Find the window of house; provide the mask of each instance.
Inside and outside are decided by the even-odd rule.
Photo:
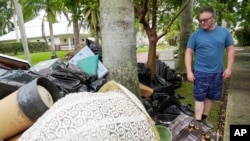
[[[67,39],[64,39],[64,42],[67,42]]]
[[[37,40],[37,42],[40,42],[40,40]]]

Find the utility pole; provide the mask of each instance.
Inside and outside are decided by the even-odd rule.
[[[23,47],[26,58],[26,60],[31,64],[32,62],[31,61],[28,45],[26,35],[26,33],[24,25],[23,16],[20,4],[19,5],[18,0],[13,0],[14,5],[16,13],[18,19],[18,23],[20,31],[22,42]]]

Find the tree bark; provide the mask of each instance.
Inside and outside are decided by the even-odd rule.
[[[101,25],[102,42],[103,54],[103,63],[107,68],[109,72],[107,78],[109,80],[114,80],[123,85],[127,88],[133,93],[140,99],[141,99],[139,88],[139,84],[137,67],[136,54],[136,45],[135,36],[134,21],[135,23],[133,1],[131,0],[100,0]]]
[[[20,4],[19,5],[18,0],[13,0],[13,1],[15,8],[18,19],[18,20],[20,31],[22,42],[23,47],[26,58],[27,61],[31,64],[32,62],[30,56],[30,54],[27,41],[26,33],[24,25],[23,16]]]
[[[189,4],[187,6],[181,14],[180,17],[180,26],[181,26],[180,41],[178,54],[178,58],[176,68],[179,72],[184,73],[185,71],[185,65],[184,60],[185,52],[188,40],[189,37],[192,31],[192,27],[193,9],[193,0],[190,0]],[[182,5],[182,7],[185,3],[185,0]]]
[[[53,25],[50,19],[50,14],[48,14],[49,24],[50,37],[51,45],[52,54],[51,59],[56,58],[57,58],[56,50],[55,45],[54,34],[53,29]]]
[[[79,35],[80,37],[79,32],[79,26],[78,21],[74,21],[73,23],[74,37],[75,37],[74,41],[75,51],[79,51],[81,47],[80,46],[80,39]]]

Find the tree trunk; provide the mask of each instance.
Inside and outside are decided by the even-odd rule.
[[[50,34],[51,44],[52,54],[51,59],[56,58],[57,58],[56,50],[55,47],[55,43],[53,31],[53,27],[51,22],[49,22],[49,26]]]
[[[154,38],[149,36],[148,38],[149,40],[149,49],[148,54],[147,65],[150,69],[151,73],[151,79],[155,76],[156,72],[156,63],[157,59],[156,52],[157,40],[154,40]]]
[[[103,63],[107,68],[109,72],[107,78],[109,80],[114,80],[123,85],[127,88],[133,93],[140,99],[141,99],[139,88],[139,84],[137,67],[136,54],[136,45],[135,36],[134,21],[135,23],[134,13],[133,0],[100,0],[101,25],[102,29],[101,30],[102,37],[103,57]]]
[[[52,54],[51,59],[56,58],[57,58],[56,50],[55,47],[55,43],[53,30],[53,26],[51,21],[49,20],[48,23],[49,21],[49,26],[50,36],[51,46]],[[48,19],[51,19],[50,18],[50,14],[48,14]]]
[[[24,25],[23,16],[20,4],[19,5],[18,0],[13,0],[14,5],[18,19],[18,20],[20,31],[22,42],[23,47],[26,58],[26,60],[31,64],[32,62],[31,61],[30,54],[27,41],[26,33]]]
[[[79,35],[80,37],[79,32],[79,26],[78,21],[74,22],[73,23],[74,37],[75,38],[74,41],[75,51],[79,51],[81,47],[80,46],[80,39]]]
[[[98,30],[95,30],[95,41],[98,46],[100,46],[99,38],[100,40],[99,35],[99,34]]]
[[[188,39],[192,31],[192,27],[193,9],[193,0],[190,0],[189,4],[187,6],[181,14],[180,17],[180,26],[181,26],[180,41],[178,54],[178,58],[176,68],[179,72],[184,73],[185,71],[185,65],[184,60],[185,52],[187,44]],[[182,3],[185,4],[185,1]]]

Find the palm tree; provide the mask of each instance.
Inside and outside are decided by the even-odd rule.
[[[8,0],[1,0],[0,3],[0,35],[6,34],[7,32],[11,31],[14,27],[14,25],[12,21],[11,20],[13,13],[12,7],[11,6],[11,2]]]
[[[178,59],[177,68],[179,71],[180,72],[184,73],[185,71],[184,56],[184,52],[185,52],[188,39],[192,31],[193,15],[193,0],[190,0],[189,4],[187,6],[181,14],[180,17],[180,22],[181,30],[180,37],[180,41],[178,55]],[[183,2],[183,6],[185,3],[186,2]]]
[[[99,38],[100,32],[100,19],[99,2],[100,4],[99,0],[88,0],[90,1],[85,1],[84,7],[83,9],[84,19],[82,24],[84,24],[84,26],[92,30],[93,30],[95,38],[95,42],[99,45],[99,40],[100,36]]]
[[[132,92],[140,99],[141,97],[139,91],[139,82],[138,77],[136,57],[135,32],[135,28],[134,23],[135,23],[133,3],[131,0],[100,0],[101,25],[102,29],[101,30],[102,38],[103,58],[103,62],[109,71],[109,75],[107,77],[108,81],[112,79],[125,86]]]
[[[74,39],[75,52],[76,50],[77,52],[80,48],[80,33],[79,35],[80,29],[79,29],[80,27],[79,22],[82,18],[82,10],[83,6],[81,2],[81,0],[64,0],[65,6],[67,7],[67,11],[64,12],[64,13],[67,18],[69,22],[69,26],[70,25],[72,21],[73,23]],[[67,13],[70,12],[71,14],[71,18],[69,18]]]
[[[19,0],[19,1],[23,8],[24,14],[25,19],[28,19],[28,17],[34,17],[34,15],[37,15],[40,11],[44,10],[46,19],[48,21],[49,25],[50,34],[51,46],[52,54],[51,58],[57,58],[57,55],[55,49],[55,43],[54,39],[53,28],[52,24],[55,22],[56,22],[56,17],[57,13],[59,13],[65,8],[64,5],[63,1],[59,0],[23,0]]]
[[[32,62],[31,61],[28,45],[26,35],[24,24],[22,11],[20,5],[18,4],[18,0],[12,0],[13,3],[15,8],[16,13],[18,18],[18,22],[20,30],[20,35],[21,33],[23,47],[26,58],[26,60],[31,64]]]

